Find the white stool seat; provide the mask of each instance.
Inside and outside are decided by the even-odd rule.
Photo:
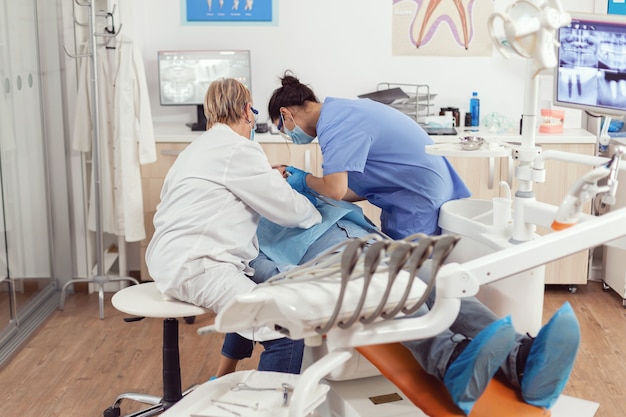
[[[124,288],[113,295],[111,302],[116,309],[122,312],[140,317],[163,318],[169,318],[190,317],[205,314],[210,310],[198,306],[170,298],[162,294],[154,282],[149,282]]]

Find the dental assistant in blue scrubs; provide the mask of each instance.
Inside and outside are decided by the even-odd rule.
[[[297,144],[310,143],[317,136],[323,156],[323,177],[317,177],[293,167],[287,167],[290,174],[288,181],[294,188],[303,193],[312,190],[320,194],[337,200],[358,201],[366,199],[381,210],[381,230],[393,239],[403,238],[416,233],[439,234],[438,220],[439,210],[442,204],[450,200],[469,197],[470,191],[445,157],[430,155],[425,152],[425,146],[433,143],[425,131],[411,118],[390,106],[367,99],[348,99],[327,97],[322,104],[311,89],[288,72],[282,77],[282,86],[274,91],[268,106],[269,116],[283,136]]]

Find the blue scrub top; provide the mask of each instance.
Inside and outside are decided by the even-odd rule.
[[[454,199],[470,197],[470,191],[445,157],[426,154],[425,146],[433,143],[429,136],[413,119],[392,107],[367,99],[354,100],[329,97],[324,101],[316,128],[323,157],[323,174],[327,175],[339,172],[348,172],[348,185],[351,190],[382,209],[381,218],[382,231],[394,239],[400,239],[416,233],[435,234],[441,233],[438,224],[439,209],[444,202]]]

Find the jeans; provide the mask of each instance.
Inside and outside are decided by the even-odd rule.
[[[304,344],[303,340],[293,340],[286,338],[279,339],[261,342],[265,350],[261,353],[258,370],[263,371],[270,371],[297,374],[300,373],[302,362]],[[228,358],[240,360],[251,356],[255,342],[245,338],[236,333],[228,333],[225,338],[221,353]]]

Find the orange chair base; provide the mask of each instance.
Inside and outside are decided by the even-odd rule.
[[[360,347],[356,349],[366,358],[409,399],[426,414],[431,417],[463,417],[464,413],[454,404],[444,385],[434,377],[424,371],[414,358],[410,351],[399,343],[393,343]],[[549,410],[533,406],[524,402],[517,391],[494,378],[474,406],[469,417],[549,417],[551,414]]]

